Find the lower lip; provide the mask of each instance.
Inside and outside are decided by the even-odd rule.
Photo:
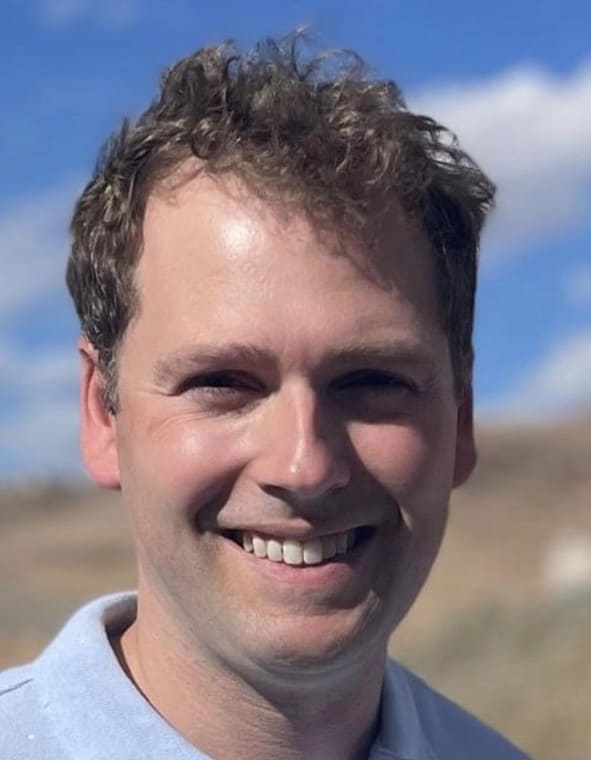
[[[301,586],[333,585],[349,581],[353,575],[358,573],[362,566],[365,558],[371,554],[371,549],[376,539],[377,529],[373,534],[343,555],[337,555],[333,558],[325,562],[313,565],[290,565],[283,562],[277,562],[264,558],[258,558],[254,554],[243,549],[230,539],[223,538],[248,564],[255,571],[277,582]]]

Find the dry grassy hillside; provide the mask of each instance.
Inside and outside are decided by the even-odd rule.
[[[546,428],[481,430],[479,435],[480,465],[472,481],[454,495],[449,529],[441,556],[423,595],[391,643],[391,652],[448,694],[506,733],[539,760],[591,760],[591,420]],[[49,486],[0,492],[0,667],[33,657],[73,609],[92,596],[134,585],[134,573],[125,518],[116,495],[59,486]]]

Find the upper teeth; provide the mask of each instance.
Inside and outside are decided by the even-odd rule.
[[[318,564],[339,554],[344,554],[355,545],[355,529],[344,532],[311,539],[301,542],[293,538],[280,539],[276,538],[266,539],[258,535],[246,531],[242,533],[242,544],[244,549],[260,558],[266,558],[272,561],[285,563],[291,565],[307,565]]]

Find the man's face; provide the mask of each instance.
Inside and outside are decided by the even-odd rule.
[[[318,234],[303,217],[283,215],[257,201],[235,182],[231,195],[212,179],[197,177],[171,197],[157,192],[147,204],[143,252],[136,272],[141,308],[124,336],[119,359],[119,412],[112,422],[122,493],[131,513],[139,560],[140,598],[174,622],[202,653],[231,662],[234,668],[282,669],[332,665],[371,649],[383,652],[389,633],[407,611],[424,582],[439,547],[446,520],[449,490],[470,468],[470,422],[459,425],[447,339],[438,322],[431,258],[425,238],[394,213],[371,253],[360,243],[339,243],[335,236]]]

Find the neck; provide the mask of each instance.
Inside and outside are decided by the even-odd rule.
[[[138,618],[115,645],[121,664],[142,694],[163,717],[192,744],[210,756],[222,760],[238,757],[262,756],[271,760],[355,760],[366,757],[377,729],[385,651],[374,652],[329,673],[287,673],[281,678],[249,672],[247,678],[197,646],[195,642],[187,643],[179,633],[179,627],[157,615],[155,609],[138,604]]]

